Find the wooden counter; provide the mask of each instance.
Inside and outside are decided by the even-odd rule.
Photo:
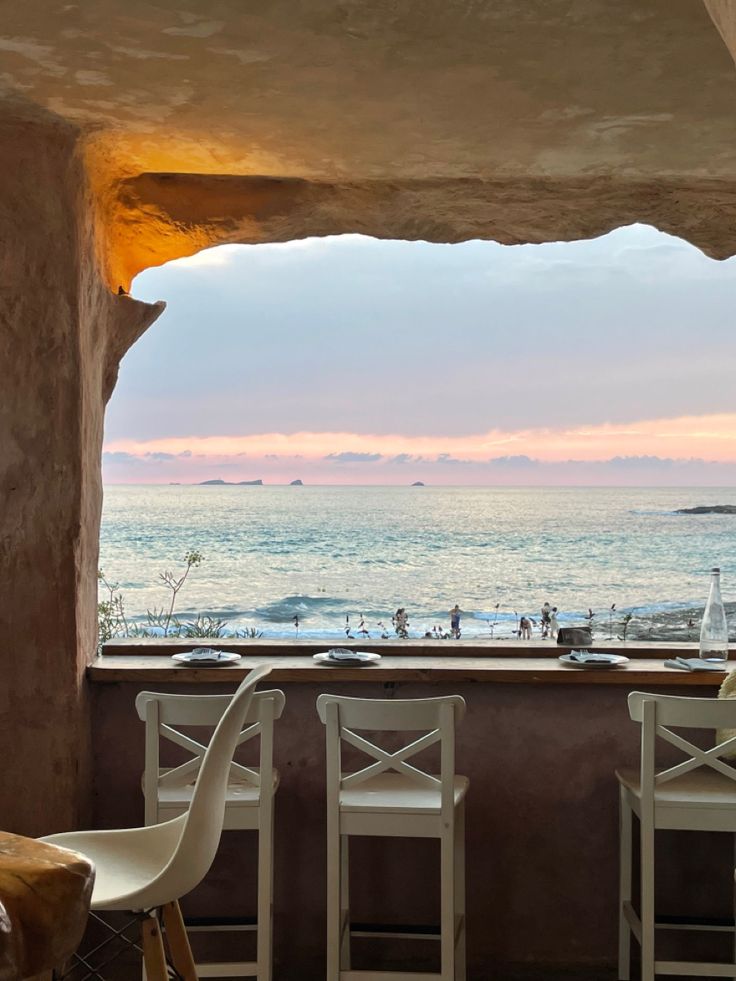
[[[626,655],[631,657],[629,663],[617,668],[577,668],[562,664],[553,650],[546,656],[464,656],[455,652],[450,658],[446,655],[383,655],[380,664],[363,667],[335,667],[316,664],[308,654],[284,654],[285,645],[281,644],[272,654],[244,655],[238,664],[215,668],[182,666],[171,660],[171,656],[154,653],[104,655],[96,658],[87,670],[89,681],[97,683],[142,682],[179,682],[205,684],[240,682],[252,668],[265,663],[274,664],[271,680],[278,683],[297,682],[319,683],[352,682],[411,682],[438,683],[487,682],[501,684],[568,685],[604,685],[682,687],[702,686],[706,695],[721,684],[726,672],[690,672],[664,667],[663,658],[676,653],[694,656],[691,648],[673,650],[672,645],[657,658],[636,656],[627,650]],[[729,661],[728,671],[736,667],[736,661]],[[179,645],[179,649],[192,649],[190,645]]]

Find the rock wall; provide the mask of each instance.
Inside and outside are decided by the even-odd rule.
[[[84,818],[89,796],[89,722],[82,675],[96,645],[97,559],[102,492],[100,470],[104,407],[111,393],[121,355],[163,309],[111,294],[100,278],[94,236],[94,206],[88,192],[76,129],[50,115],[14,106],[13,118],[0,117],[0,361],[2,368],[2,397],[0,401],[0,632],[2,639],[0,698],[0,750],[3,760],[0,826],[5,830],[35,835],[77,826]]]

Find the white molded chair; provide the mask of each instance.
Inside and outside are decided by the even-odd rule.
[[[455,727],[465,716],[465,701],[459,696],[409,700],[382,700],[341,697],[323,693],[317,700],[318,715],[326,727],[327,761],[327,981],[401,981],[462,981],[465,977],[465,890],[464,823],[465,798],[469,780],[455,774]],[[441,973],[351,971],[350,941],[351,929],[348,890],[348,844],[350,835],[375,836],[427,837],[441,840]],[[396,752],[388,752],[355,731],[425,732]],[[343,742],[366,754],[372,760],[355,773],[342,772],[341,747]],[[409,759],[440,742],[440,776],[427,773]],[[388,936],[361,930],[361,936]]]
[[[221,718],[203,758],[188,810],[178,817],[156,826],[119,830],[83,831],[51,835],[42,840],[81,852],[95,863],[96,875],[91,902],[92,911],[132,911],[139,915],[142,925],[142,943],[147,981],[168,981],[168,964],[186,981],[196,981],[197,975],[177,901],[199,884],[212,864],[222,831],[230,766],[251,701],[256,684],[271,672],[271,665],[264,665],[251,672],[237,690]],[[101,977],[96,971],[90,976]]]
[[[723,753],[736,751],[736,737],[727,739],[705,751],[672,730],[676,728],[695,729],[736,729],[736,701],[685,697],[633,692],[627,697],[631,719],[641,724],[641,758],[639,770],[617,770],[620,795],[619,980],[630,981],[630,944],[632,932],[641,945],[642,981],[653,981],[656,974],[725,977],[736,977],[735,964],[681,961],[660,961],[655,959],[655,929],[663,924],[656,922],[654,885],[655,831],[661,829],[716,831],[736,833],[736,770],[722,760]],[[636,814],[640,822],[641,885],[640,914],[635,913],[632,903],[632,814]],[[685,759],[675,765],[657,769],[656,756],[657,740],[663,740],[685,755]]]
[[[274,797],[280,777],[273,766],[273,722],[281,717],[285,701],[284,692],[275,690],[254,693],[243,722],[244,728],[237,738],[237,747],[259,737],[259,765],[253,768],[231,761],[226,793],[223,830],[257,830],[258,837],[257,961],[234,961],[196,964],[200,977],[240,977],[255,976],[261,981],[270,981],[272,957],[272,909]],[[182,695],[142,692],[135,698],[138,716],[146,723],[145,764],[143,779],[146,825],[154,825],[182,814],[189,808],[196,777],[208,747],[175,727],[215,727],[230,703],[229,695]],[[160,767],[159,750],[162,739],[170,741],[193,755],[187,762],[172,768]],[[210,928],[218,931],[252,929],[213,923]]]

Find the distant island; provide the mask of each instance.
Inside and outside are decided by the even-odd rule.
[[[211,479],[199,483],[200,486],[259,486],[263,485],[263,480],[261,479],[247,481],[231,482],[220,479]]]
[[[290,486],[303,486],[303,481],[300,479],[295,479],[290,482]]]
[[[411,486],[416,487],[421,487],[425,486],[424,482],[420,481],[415,481],[415,482],[411,484]]]
[[[709,506],[699,506],[691,508],[684,508],[676,509],[675,513],[680,514],[690,514],[694,515],[709,514],[736,514],[736,505],[713,505]]]

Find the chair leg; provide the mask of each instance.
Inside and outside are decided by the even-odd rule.
[[[340,949],[340,971],[350,970],[351,965],[350,934],[349,871],[349,835],[340,835],[340,928],[341,932]]]
[[[649,821],[643,820],[640,827],[641,845],[640,851],[641,857],[640,865],[641,893],[641,975],[642,981],[654,981],[655,973],[655,899],[654,888],[655,884],[654,867],[654,829]]]
[[[455,954],[455,981],[465,981],[466,975],[466,927],[465,882],[465,802],[463,801],[456,810],[454,841],[454,894],[455,916],[459,921]]]
[[[441,944],[441,981],[454,981],[455,973],[455,952],[454,945],[455,923],[454,895],[455,891],[454,825],[454,821],[452,827],[443,830],[441,841],[441,914],[440,932]]]
[[[624,904],[632,900],[632,825],[633,821],[632,812],[627,802],[625,789],[621,785],[619,799],[619,922],[618,953],[618,981],[630,981],[630,960],[631,932],[629,924],[624,913]]]
[[[338,815],[328,811],[327,828],[327,949],[326,953],[327,981],[339,981],[340,965],[340,848],[339,819]]]
[[[159,922],[154,914],[143,919],[141,927],[143,952],[146,974],[148,981],[168,981],[168,974],[162,936]]]
[[[273,906],[273,833],[274,821],[273,802],[271,802],[270,814],[263,822],[258,831],[258,898],[257,921],[257,981],[272,981],[272,928]]]
[[[167,944],[173,966],[184,981],[197,981],[197,973],[178,901],[164,905],[163,910],[163,918]]]

